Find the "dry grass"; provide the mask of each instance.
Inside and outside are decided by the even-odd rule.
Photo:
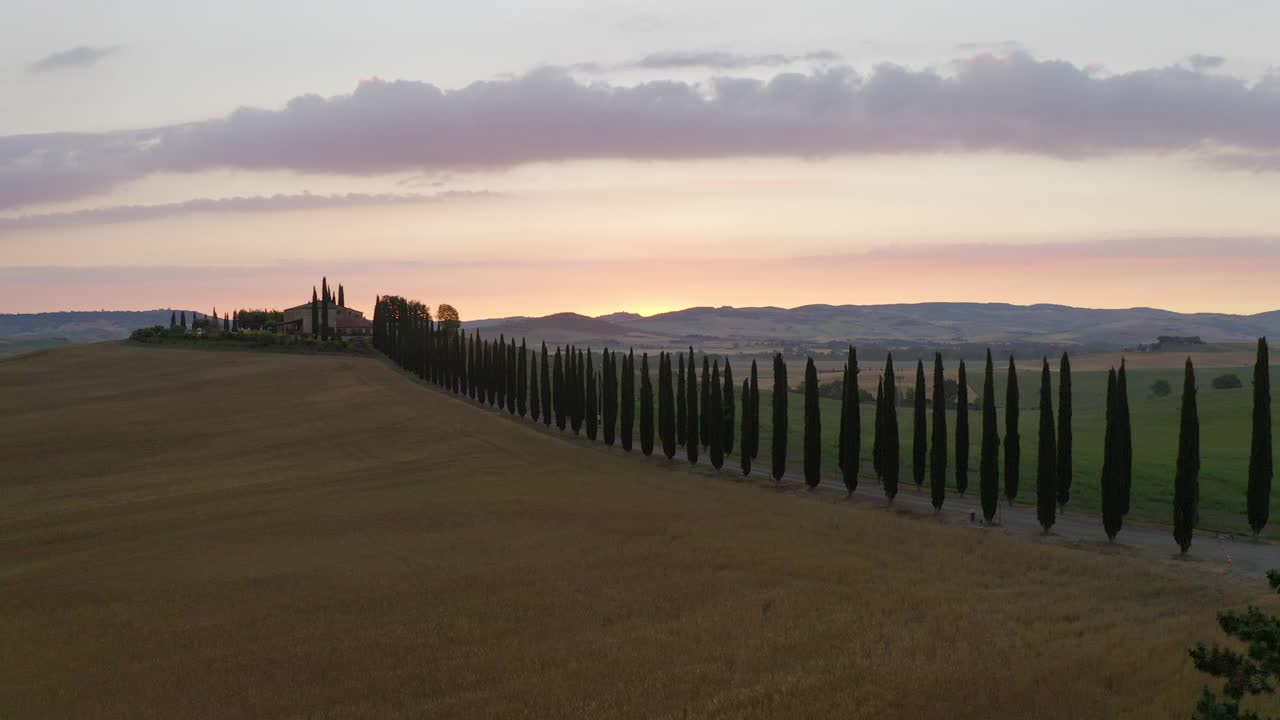
[[[721,481],[687,469],[586,450],[418,387],[373,360],[174,351],[107,345],[65,349],[0,364],[0,717],[668,717],[1163,718],[1185,715],[1202,682],[1184,652],[1197,639],[1216,638],[1213,610],[1261,596],[1261,589],[1211,586],[1206,576],[1169,574],[1125,557],[1053,547],[841,503],[804,501],[793,493]]]

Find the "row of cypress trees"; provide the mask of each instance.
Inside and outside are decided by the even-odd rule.
[[[454,392],[565,431],[632,451],[636,424],[643,455],[658,451],[671,460],[682,446],[689,462],[697,463],[702,452],[719,471],[737,439],[742,473],[749,474],[759,449],[759,388],[756,362],[737,392],[729,362],[704,355],[699,379],[696,353],[658,353],[655,389],[647,352],[637,368],[634,351],[596,353],[571,346],[529,352],[523,339],[483,339],[478,330],[469,335],[454,323],[434,323],[426,306],[390,295],[377,300],[374,315],[374,345],[407,369]],[[1072,474],[1071,375],[1069,356],[1060,359],[1056,414],[1048,359],[1041,360],[1036,482],[1036,515],[1046,534],[1069,500]],[[984,369],[978,492],[985,522],[995,521],[999,506],[999,460],[1004,459],[1004,494],[1009,505],[1019,496],[1021,452],[1018,425],[1019,390],[1014,360],[1008,361],[1003,458],[995,402],[993,358],[988,350]],[[947,401],[941,352],[934,355],[930,417],[924,361],[916,362],[911,458],[913,483],[920,490],[928,480],[932,506],[939,511],[945,502],[948,449]],[[1124,361],[1109,373],[1101,487],[1103,526],[1110,541],[1115,539],[1130,508],[1133,450]],[[1199,434],[1193,368],[1187,360],[1174,499],[1175,538],[1185,553],[1198,515]],[[1260,339],[1255,377],[1254,437],[1249,480],[1249,521],[1258,533],[1268,520],[1271,472],[1268,356],[1265,339]],[[896,376],[890,354],[878,384],[874,417],[872,463],[886,497],[892,502],[899,488],[900,464]],[[844,370],[837,457],[841,477],[850,495],[857,489],[862,444],[857,352],[850,345]],[[816,366],[811,357],[804,368],[803,477],[811,489],[821,482],[822,431]],[[783,356],[773,355],[772,478],[780,481],[786,472],[789,386]],[[963,496],[968,488],[969,454],[968,391],[965,363],[958,363],[954,467],[956,488]]]

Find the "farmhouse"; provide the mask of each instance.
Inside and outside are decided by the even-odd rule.
[[[328,308],[328,327],[339,337],[364,336],[372,336],[372,322],[364,317],[360,311],[346,307],[341,307],[330,301]],[[312,302],[308,302],[284,310],[284,321],[279,325],[280,331],[288,333],[315,334],[316,330],[312,325]],[[317,302],[316,316],[324,312],[321,305]]]

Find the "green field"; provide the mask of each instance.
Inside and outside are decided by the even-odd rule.
[[[1251,368],[1197,368],[1202,455],[1201,488],[1201,527],[1240,534],[1249,532],[1245,514],[1245,493],[1249,455],[1252,394],[1249,387]],[[1134,473],[1131,520],[1170,524],[1182,377],[1182,369],[1136,369],[1127,371],[1133,431]],[[1073,481],[1068,513],[1098,513],[1104,418],[1106,372],[1073,372]],[[1019,371],[1021,445],[1022,449],[1020,500],[1029,504],[1034,502],[1040,371]],[[834,478],[838,473],[836,436],[839,428],[839,402],[821,399],[824,446],[823,474]],[[793,391],[790,398],[789,467],[799,471],[802,461],[803,395]],[[898,407],[902,457],[901,492],[912,492],[911,449],[913,409]],[[872,482],[871,455],[874,403],[862,402],[862,482]],[[761,375],[761,451],[756,464],[768,463],[772,396],[762,388],[773,380]],[[969,494],[976,493],[981,421],[981,410],[969,410],[971,444]],[[955,410],[948,408],[948,493],[954,493],[954,450]],[[995,377],[1000,431],[1004,437],[1005,367],[999,366]],[[1238,375],[1246,387],[1232,390],[1213,390],[1211,379],[1226,372]],[[1263,535],[1280,538],[1280,493],[1272,493],[1272,522]],[[1158,379],[1166,379],[1175,390],[1165,398],[1154,398],[1148,388]],[[983,366],[967,364],[970,386],[981,392]],[[1271,367],[1273,385],[1280,381],[1280,366]],[[879,368],[863,366],[862,374],[879,372]],[[1053,376],[1055,404],[1057,399],[1057,372]],[[1003,498],[1003,460],[1000,479]]]

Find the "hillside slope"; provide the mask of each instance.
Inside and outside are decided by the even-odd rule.
[[[108,344],[57,349],[36,357],[0,362],[0,578],[0,715],[7,717],[770,717],[789,716],[989,718],[1169,717],[1186,713],[1202,683],[1184,657],[1188,644],[1216,636],[1213,611],[1258,595],[1134,561],[1121,549],[1105,555],[1040,544],[722,479],[676,465],[590,451],[413,384],[375,359],[194,352]]]

